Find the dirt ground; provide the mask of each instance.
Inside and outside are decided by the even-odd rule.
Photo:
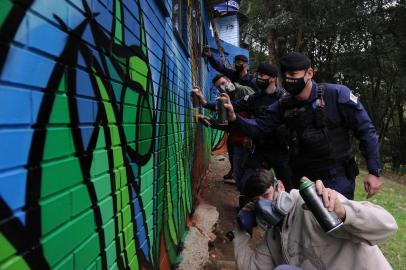
[[[213,233],[216,235],[216,239],[209,244],[209,250],[210,258],[204,269],[211,270],[227,270],[236,269],[232,243],[224,236],[227,232],[233,229],[233,223],[238,213],[238,197],[239,193],[235,185],[229,184],[223,182],[223,175],[227,174],[230,168],[228,157],[220,155],[221,156],[212,156],[208,174],[202,190],[201,197],[206,203],[216,207],[219,214],[219,218]],[[263,232],[259,229],[254,231],[254,236],[250,244],[255,245],[262,238]]]

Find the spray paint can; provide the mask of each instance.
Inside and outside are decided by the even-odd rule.
[[[210,127],[211,125],[210,121],[208,119],[204,118],[201,118],[199,119],[202,124],[206,127]]]
[[[200,88],[196,86],[192,88],[191,95],[193,108],[197,108],[200,107],[200,103],[199,99],[197,95],[197,92],[201,91],[200,90]]]
[[[317,194],[316,188],[315,184],[311,181],[307,181],[300,184],[299,191],[301,196],[305,202],[307,206],[311,211],[325,232],[329,233],[335,230],[340,227],[343,223],[341,219],[339,219],[334,211],[330,211],[324,206],[323,202],[322,197]]]
[[[217,107],[216,105],[217,113],[217,124],[220,125],[228,125],[227,113],[227,109],[223,105],[228,103],[228,99],[224,97],[218,97],[217,100]]]

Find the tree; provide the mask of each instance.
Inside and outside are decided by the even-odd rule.
[[[247,0],[242,3],[242,11],[247,14],[249,21],[242,29],[242,41],[247,44],[251,53],[251,62],[254,66],[260,62],[265,61],[277,65],[280,57],[290,51],[303,51],[311,58],[313,67],[316,71],[316,80],[322,82],[333,82],[346,84],[360,97],[376,127],[380,138],[382,160],[396,169],[406,165],[406,118],[405,111],[406,91],[404,90],[406,66],[406,0],[382,0],[306,0],[302,1],[282,0],[269,1],[263,0]]]

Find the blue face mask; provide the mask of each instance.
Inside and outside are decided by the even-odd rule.
[[[277,200],[272,200],[262,199],[258,200],[256,204],[258,214],[257,221],[260,225],[264,223],[271,226],[277,225],[291,210],[293,207],[293,201],[289,193],[283,191],[278,196]]]

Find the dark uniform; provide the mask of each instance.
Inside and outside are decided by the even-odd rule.
[[[253,137],[254,148],[250,156],[246,159],[243,176],[241,182],[244,185],[251,175],[259,168],[263,168],[268,169],[273,168],[277,179],[282,180],[288,192],[292,188],[290,171],[289,166],[289,156],[286,136],[288,131],[284,125],[272,132],[271,136],[264,138]],[[254,94],[232,102],[235,112],[245,111],[250,113],[254,118],[258,118],[264,116],[268,107],[279,100],[283,96],[284,92],[282,88],[277,87],[275,92],[271,94],[268,94],[264,91]]]
[[[236,182],[237,186],[240,191],[240,178],[237,172],[241,171],[241,161],[243,156],[246,156],[247,150],[243,146],[243,142],[245,135],[241,131],[237,130],[231,126],[221,127],[221,128],[213,124],[213,128],[221,129],[226,131],[229,135],[227,139],[227,147],[231,166],[231,170],[233,177]],[[241,85],[237,83],[234,83],[235,89],[236,90],[227,92],[231,100],[237,100],[250,95],[254,94],[254,90],[250,87]],[[216,102],[208,102],[205,107],[206,108],[216,112]]]
[[[276,130],[281,124],[286,123],[289,130],[289,149],[291,166],[294,176],[294,184],[298,184],[298,180],[304,175],[312,180],[321,179],[327,187],[333,188],[348,198],[353,200],[355,184],[355,180],[358,170],[351,150],[350,129],[360,142],[360,149],[367,162],[369,172],[379,171],[381,167],[380,162],[378,139],[374,126],[366,111],[356,96],[344,85],[325,84],[321,88],[313,81],[312,91],[309,99],[305,101],[296,100],[289,94],[284,97],[269,107],[266,115],[256,119],[245,119],[237,115],[235,125],[245,131],[249,136],[265,138]]]
[[[207,57],[212,67],[227,77],[234,83],[238,83],[238,84],[251,87],[253,90],[257,92],[259,90],[255,82],[255,78],[248,73],[243,77],[240,76],[240,72],[234,69],[229,68],[215,59],[213,56],[209,56]],[[243,55],[237,55],[234,60],[240,59],[248,63],[248,59]]]

